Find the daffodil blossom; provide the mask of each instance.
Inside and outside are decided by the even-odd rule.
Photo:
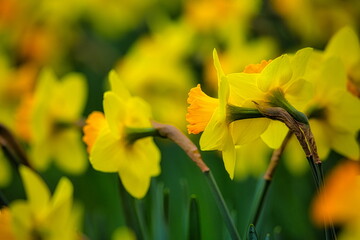
[[[46,185],[40,177],[29,168],[22,166],[20,168],[20,172],[24,185],[25,191],[27,196],[27,200],[18,200],[10,204],[9,211],[12,229],[12,234],[15,239],[33,239],[56,240],[65,239],[74,240],[79,238],[79,209],[73,207],[72,197],[73,191],[73,187],[70,181],[66,178],[61,178],[58,184],[53,196],[51,196],[50,192]]]
[[[154,131],[150,122],[151,114],[150,106],[145,101],[138,97],[132,97],[128,91],[122,86],[120,80],[113,70],[109,76],[113,91],[109,91],[104,94],[104,110],[105,116],[100,113],[94,113],[90,115],[84,128],[85,135],[84,140],[88,145],[89,155],[90,161],[94,169],[105,172],[118,172],[120,178],[126,190],[132,195],[137,198],[141,198],[145,196],[149,187],[151,177],[156,176],[160,173],[160,154],[158,149],[150,136]]]
[[[265,142],[271,147],[275,148],[279,147],[287,131],[286,127],[283,123],[272,121],[263,117],[257,110],[257,104],[272,107],[281,107],[288,111],[295,118],[300,121],[306,121],[306,117],[295,109],[294,106],[299,106],[309,94],[310,84],[302,78],[305,71],[308,59],[311,53],[311,49],[303,49],[292,57],[284,55],[270,62],[262,64],[261,68],[265,68],[259,73],[252,73],[246,72],[229,74],[225,75],[220,65],[216,52],[214,50],[214,63],[218,74],[219,84],[218,100],[210,97],[201,92],[200,87],[195,88],[190,91],[188,100],[189,104],[187,119],[189,123],[188,127],[189,133],[197,133],[204,131],[200,140],[200,145],[202,150],[222,150],[225,167],[232,179],[236,160],[235,145],[243,145],[253,141],[261,136]],[[289,101],[295,105],[290,104]]]
[[[81,132],[77,127],[77,123],[80,119],[85,104],[86,94],[86,86],[85,79],[82,75],[73,73],[68,74],[59,82],[52,71],[48,69],[44,69],[40,75],[38,84],[35,91],[34,95],[29,97],[29,101],[19,108],[17,120],[21,122],[16,125],[21,126],[22,139],[29,141],[31,162],[37,170],[43,170],[47,169],[53,159],[58,167],[69,173],[78,174],[83,172],[87,168],[86,154],[81,142]]]

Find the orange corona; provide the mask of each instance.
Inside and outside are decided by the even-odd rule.
[[[211,118],[215,108],[217,107],[219,103],[218,99],[213,98],[205,94],[201,89],[200,84],[190,90],[188,99],[187,101],[190,105],[187,110],[188,110],[186,117],[186,119],[189,124],[187,125],[188,133],[197,134],[203,131],[207,125]]]
[[[100,133],[101,130],[106,123],[106,120],[104,114],[96,111],[91,113],[88,117],[86,121],[86,124],[83,128],[84,135],[82,140],[86,143],[88,152],[89,154],[92,148],[92,147]]]

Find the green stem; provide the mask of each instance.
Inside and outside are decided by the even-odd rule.
[[[278,165],[278,163],[285,149],[293,134],[292,131],[288,131],[288,132],[283,141],[279,149],[276,149],[273,153],[268,167],[262,179],[259,183],[255,197],[253,203],[250,214],[250,220],[249,224],[253,224],[256,226],[263,207],[264,202],[267,194],[274,175]]]
[[[204,174],[210,186],[210,188],[214,196],[217,205],[221,213],[230,234],[232,240],[241,240],[240,236],[231,217],[228,209],[220,191],[216,182],[210,170],[204,172]]]
[[[263,178],[261,178],[257,188],[257,190],[253,203],[252,208],[251,206],[250,224],[254,224],[256,226],[258,222],[259,217],[263,208],[264,203],[269,189],[270,183],[271,185],[272,180],[267,180]]]
[[[140,229],[142,237],[144,237],[141,239],[147,240],[149,239],[146,228],[146,225],[144,219],[143,208],[142,203],[140,199],[134,199],[135,203],[135,210],[136,214]]]
[[[126,128],[126,138],[129,143],[132,143],[139,139],[147,137],[150,137],[159,136],[159,133],[157,129],[153,128]]]

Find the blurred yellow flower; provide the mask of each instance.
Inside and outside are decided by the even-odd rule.
[[[354,160],[359,158],[359,147],[356,140],[357,132],[360,128],[360,100],[349,93],[346,89],[346,74],[343,66],[338,58],[334,57],[330,57],[323,60],[318,68],[310,70],[308,79],[314,84],[314,96],[308,103],[305,111],[309,117],[310,123],[318,148],[320,158],[326,158],[331,148],[344,156]]]
[[[6,230],[14,237],[8,239],[28,240],[35,239],[54,240],[67,239],[72,240],[79,239],[79,232],[80,215],[78,209],[73,208],[72,196],[73,192],[73,187],[70,181],[66,178],[61,178],[52,197],[46,185],[39,176],[27,167],[20,166],[20,172],[24,185],[25,191],[27,196],[27,200],[17,200],[12,203],[9,208],[9,212],[2,210],[2,214],[6,214],[6,216],[1,215],[1,220],[7,223],[0,226],[0,233]],[[7,228],[10,220],[11,229]]]
[[[154,117],[158,121],[172,124],[182,129],[186,128],[185,127],[186,102],[185,102],[187,91],[195,82],[194,75],[188,62],[190,52],[194,39],[194,33],[192,27],[181,21],[177,22],[172,22],[171,21],[154,24],[150,35],[139,38],[132,46],[126,55],[120,60],[116,70],[119,75],[121,80],[132,93],[146,100],[151,105]]]
[[[337,29],[347,25],[353,25],[358,28],[358,16],[360,3],[355,0],[350,0],[345,3],[340,0],[327,1],[319,0],[272,0],[270,1],[271,6],[283,19],[286,26],[304,43],[313,45],[320,43],[325,43]]]
[[[339,240],[356,239],[360,238],[360,211],[359,207],[360,195],[360,166],[358,162],[350,161],[346,161],[337,166],[330,174],[325,181],[325,186],[317,197],[314,199],[312,209],[312,215],[315,222],[319,225],[325,224],[328,225],[332,222],[336,225],[341,225],[344,227],[339,236]]]
[[[150,122],[151,114],[150,106],[145,101],[138,97],[132,97],[113,70],[109,76],[111,85],[113,91],[109,91],[104,94],[104,110],[105,116],[98,112],[93,113],[88,117],[87,124],[84,128],[84,140],[88,146],[90,161],[94,169],[105,172],[118,172],[120,178],[126,190],[133,196],[137,198],[141,198],[145,196],[149,187],[151,178],[160,174],[160,153],[150,136],[154,130]],[[150,134],[146,135],[148,131]]]
[[[17,118],[18,122],[16,125],[20,127],[17,132],[25,140],[29,140],[31,158],[31,162],[37,170],[45,170],[53,159],[57,166],[63,170],[70,173],[77,174],[82,173],[87,167],[86,155],[81,140],[81,133],[77,126],[81,116],[85,103],[87,91],[85,78],[82,75],[73,73],[67,75],[59,82],[52,71],[44,69],[39,77],[39,81],[33,96],[29,96],[29,101],[25,103],[19,108]]]
[[[347,79],[347,85],[349,89],[355,96],[360,97],[360,52],[359,39],[353,29],[349,27],[345,27],[340,30],[332,37],[328,43],[324,52],[324,58],[329,58],[334,56],[338,56],[342,61],[344,65],[346,71]]]
[[[12,230],[11,219],[11,214],[9,208],[5,207],[1,209],[0,210],[0,235],[2,240],[16,240]]]

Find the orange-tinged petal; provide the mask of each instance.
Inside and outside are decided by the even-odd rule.
[[[243,71],[245,73],[259,73],[273,60],[262,60],[260,63],[256,64],[250,64],[246,66],[245,67]]]
[[[0,210],[0,233],[1,239],[6,240],[16,240],[16,239],[13,233],[12,226],[11,221],[12,223],[12,216],[8,208],[3,208],[1,209]]]
[[[186,119],[189,124],[187,126],[189,133],[197,134],[201,132],[205,129],[213,114],[215,109],[219,106],[219,100],[208,96],[201,89],[200,84],[198,84],[197,87],[191,89],[189,93],[188,102],[190,105],[187,110]]]
[[[86,124],[83,128],[84,136],[83,135],[83,140],[86,144],[88,153],[90,153],[93,145],[99,135],[101,130],[107,125],[104,114],[100,112],[95,111],[90,114],[86,120]]]

